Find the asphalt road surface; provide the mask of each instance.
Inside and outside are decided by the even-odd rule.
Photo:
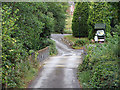
[[[28,88],[80,88],[80,85],[78,80],[77,79],[77,68],[80,63],[82,63],[81,57],[81,53],[84,51],[80,50],[74,50],[64,44],[61,40],[61,37],[62,39],[64,35],[68,35],[66,34],[52,34],[51,37],[56,43],[56,46],[58,51],[58,55],[56,56],[51,57],[47,60],[45,61],[43,66],[39,73],[39,74],[34,81],[33,80],[31,84],[30,84]]]

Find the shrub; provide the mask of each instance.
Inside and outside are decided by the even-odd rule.
[[[97,23],[102,23],[106,24],[106,28],[105,32],[110,32],[111,27],[110,24],[110,12],[109,8],[110,10],[110,5],[106,2],[91,2],[93,3],[89,3],[89,8],[90,6],[89,13],[89,14],[87,22],[89,28],[88,32],[89,31],[88,39],[89,37],[89,39],[93,39],[93,38],[95,34],[94,25]]]
[[[85,71],[91,68],[88,67],[90,67],[89,64],[89,55],[86,55],[81,65],[80,64],[78,68],[79,72]]]
[[[49,41],[47,43],[49,47],[50,56],[51,55],[56,55],[57,53],[56,44],[55,46],[55,41],[54,41],[50,39],[46,40]]]
[[[85,45],[85,41],[83,40],[77,40],[74,45],[78,46],[82,46]]]
[[[19,87],[22,83],[21,76],[20,78],[21,74],[20,72],[19,74],[19,69],[20,71],[18,64],[25,60],[26,56],[28,55],[26,51],[23,47],[23,45],[18,39],[11,37],[13,34],[14,29],[19,29],[17,25],[15,23],[16,19],[17,21],[18,16],[15,14],[19,11],[18,9],[13,12],[13,17],[9,18],[10,16],[10,14],[12,11],[13,10],[6,5],[3,5],[3,14],[2,29],[2,84],[3,88],[5,87],[9,87],[10,89],[10,87],[14,88],[15,87]]]
[[[119,77],[118,70],[119,72],[118,63],[115,61],[107,61],[103,63],[97,63],[93,68],[93,69],[91,73],[92,75],[90,80],[90,84],[92,87],[101,88],[105,88],[103,87],[108,88],[113,88],[118,87],[119,83],[119,79],[118,75]]]
[[[84,46],[84,45],[89,43],[89,40],[87,39],[83,39],[85,38],[81,39],[83,38],[79,39],[77,39],[74,44],[73,46]]]
[[[99,44],[99,43],[95,45],[91,45],[87,46],[86,44],[87,51],[87,55],[84,58],[83,63],[78,67],[79,73],[80,71],[82,75],[83,73],[88,71],[89,69],[90,71],[90,76],[92,76],[88,79],[88,83],[84,82],[86,83],[86,85],[88,84],[88,87],[99,88],[118,88],[119,86],[119,66],[118,49],[118,40],[119,42],[118,38],[119,38],[117,34],[115,32],[113,36],[112,36],[109,34],[107,34],[107,43]],[[82,83],[84,83],[83,81]]]
[[[89,84],[88,79],[92,78],[90,77],[91,75],[90,74],[90,70],[87,71],[80,72],[78,73],[79,77],[78,80],[79,78],[80,82],[80,84],[82,87],[86,88],[90,87],[89,86],[88,82]],[[83,83],[81,83],[81,82],[85,82]]]
[[[50,38],[51,31],[53,30],[55,22],[54,24],[54,22],[53,13],[48,10],[48,7],[46,3],[15,3],[11,2],[9,3],[3,2],[2,5],[2,87],[5,88],[17,88],[21,87],[24,83],[25,79],[30,71],[30,73],[32,76],[36,73],[36,72],[38,68],[38,62],[34,60],[35,61],[31,61],[28,59],[28,55],[31,54],[37,50],[38,50],[50,45],[50,54],[56,53],[58,51],[56,51],[54,42],[46,39]],[[37,56],[37,53],[34,55]],[[62,10],[62,8],[59,9]]]
[[[88,27],[87,23],[88,15],[88,9],[89,11],[88,7],[88,3],[86,2],[80,2],[76,4],[76,8],[75,8],[73,16],[72,25],[73,36],[78,37],[79,37],[79,33],[80,33],[80,37],[87,37],[88,35]],[[80,23],[79,21],[79,17],[81,17]]]

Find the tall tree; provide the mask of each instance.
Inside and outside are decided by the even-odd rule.
[[[52,12],[53,14],[55,26],[54,27],[54,32],[63,33],[63,31],[65,27],[65,23],[66,15],[65,16],[68,5],[68,3],[62,3],[56,2],[54,3],[47,3],[48,7],[48,11]]]
[[[88,28],[87,21],[89,13],[88,14],[89,9],[88,4],[87,2],[80,2],[76,4],[76,7],[73,15],[72,26],[73,36],[78,37],[80,34],[80,37],[87,37],[88,35]],[[80,21],[79,18],[79,17],[81,17]]]
[[[30,51],[36,51],[41,49],[47,46],[54,45],[52,41],[50,39],[51,32],[54,31],[55,26],[57,26],[56,29],[57,30],[61,30],[65,24],[61,22],[64,22],[65,18],[63,18],[65,15],[65,9],[61,3],[57,4],[51,3],[52,10],[56,9],[57,7],[57,10],[53,11],[51,11],[49,6],[48,3],[42,2],[38,3],[32,2],[11,2],[7,3],[5,2],[3,3],[2,4],[2,48],[2,59],[3,63],[2,64],[3,69],[2,74],[2,83],[3,87],[10,88],[19,87],[24,84],[23,80],[20,78],[24,78],[27,71],[29,71],[34,68],[36,68],[36,66],[35,61],[31,62],[27,59],[27,58],[30,53]],[[58,29],[57,28],[61,27]],[[60,12],[60,16],[59,14]],[[56,20],[56,24],[55,22]]]
[[[97,23],[102,23],[106,24],[106,31],[104,32],[110,32],[111,27],[110,24],[110,20],[111,16],[110,18],[110,13],[109,9],[110,7],[107,2],[93,2],[89,3],[90,10],[89,11],[89,16],[87,22],[89,26],[89,37],[88,35],[89,39],[93,38],[93,37],[95,33],[94,29],[94,25]]]

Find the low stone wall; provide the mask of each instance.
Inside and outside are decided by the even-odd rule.
[[[34,52],[32,55],[32,60],[36,60],[35,59],[37,55],[37,60],[40,62],[48,58],[49,56],[49,47],[46,47],[46,48],[39,50],[36,54],[36,56]]]
[[[64,38],[61,38],[61,39],[64,43],[72,48],[72,45],[75,43],[73,43],[68,40]]]

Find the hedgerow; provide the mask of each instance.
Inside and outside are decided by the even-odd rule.
[[[16,9],[13,13],[13,17],[10,17],[10,15],[12,11],[13,10],[6,5],[5,5],[1,8],[3,8],[3,20],[2,25],[3,23],[2,28],[2,86],[5,87],[19,87],[20,84],[22,84],[21,75],[22,72],[18,71],[20,70],[19,63],[23,61],[23,59],[24,61],[27,55],[28,55],[26,51],[23,47],[23,45],[20,41],[15,38],[11,37],[12,33],[13,35],[13,30],[16,29],[20,29],[16,26],[18,25],[15,25],[15,21],[17,20],[18,16],[16,16],[16,13],[20,10]]]
[[[83,71],[83,75],[85,71],[86,72],[89,71],[90,77],[85,81],[87,82],[81,82],[86,84],[84,84],[85,87],[102,88],[118,88],[119,86],[119,60],[118,55],[119,57],[118,52],[119,52],[118,47],[119,38],[118,33],[114,33],[114,35],[112,36],[109,34],[107,34],[108,38],[107,36],[107,42],[103,44],[99,44],[86,46],[87,50],[87,55],[84,57],[83,62],[79,67],[78,69],[80,73],[78,73],[78,77],[81,76],[81,75]]]
[[[56,3],[55,7],[52,2],[51,5],[51,6],[47,3],[42,2],[38,3],[32,2],[27,3],[25,2],[11,2],[7,3],[5,2],[3,3],[2,4],[2,88],[16,88],[23,87],[26,82],[27,82],[26,79],[27,78],[33,79],[32,78],[37,72],[39,65],[38,66],[39,62],[35,59],[36,60],[31,60],[30,61],[29,56],[32,53],[37,51],[48,46],[50,46],[50,55],[56,54],[57,52],[55,48],[55,43],[52,41],[50,39],[51,32],[53,32],[56,24],[55,21],[59,19],[55,18],[53,11],[50,11],[50,7],[55,8],[53,7],[57,8],[61,7],[58,12],[62,14],[59,16],[62,16],[66,13],[61,9],[65,8],[63,4],[57,3]],[[63,29],[63,27],[58,25],[58,27],[56,27],[56,30],[59,26],[59,31]],[[65,18],[60,17],[62,18],[61,23],[63,20],[63,23]],[[29,77],[28,74],[30,74],[30,75],[31,77]],[[37,53],[34,55],[37,56]]]
[[[120,2],[109,2],[111,3],[107,2],[78,2],[80,3],[76,3],[76,7],[73,15],[72,26],[73,36],[78,37],[78,36],[82,37],[85,36],[83,37],[88,37],[89,39],[93,39],[96,31],[95,31],[94,27],[96,23],[104,23],[106,26],[105,32],[107,33],[108,31],[110,34],[111,30],[113,32],[111,28],[111,27],[114,28],[114,26],[120,22],[119,16],[120,14]],[[81,17],[80,21],[79,18],[79,17]]]
[[[87,23],[89,27],[89,33],[88,37],[89,39],[94,38],[95,33],[94,29],[94,25],[97,23],[104,23],[106,26],[105,32],[110,32],[111,27],[110,24],[111,23],[110,19],[111,15],[110,16],[110,12],[109,8],[110,10],[110,5],[106,2],[91,2],[90,4],[89,2],[89,7],[90,7],[89,11],[89,15],[88,18]]]
[[[87,2],[80,2],[76,4],[76,6],[73,16],[72,22],[72,26],[73,36],[77,37],[81,36],[79,37],[87,37],[88,35],[88,26],[87,21],[89,13],[88,14],[89,7]],[[79,17],[81,17],[81,18],[79,21]]]

